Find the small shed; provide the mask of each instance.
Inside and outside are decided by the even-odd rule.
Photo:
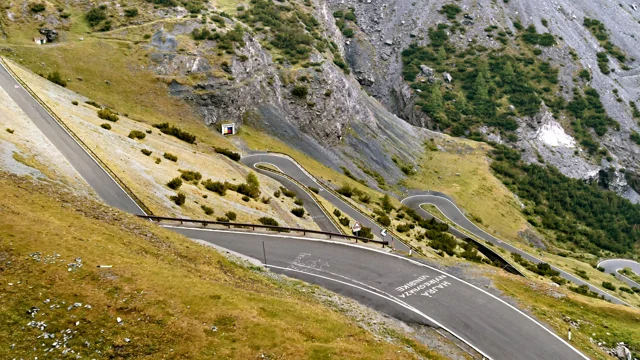
[[[221,124],[221,129],[222,135],[232,135],[236,134],[236,127],[235,123],[224,123],[226,124]]]

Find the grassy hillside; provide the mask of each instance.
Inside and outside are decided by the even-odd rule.
[[[196,244],[178,235],[117,211],[72,195],[52,186],[0,173],[0,182],[4,195],[0,203],[3,219],[0,229],[1,285],[3,289],[0,299],[0,358],[30,358],[41,356],[57,342],[62,345],[51,352],[59,357],[64,345],[84,357],[153,358],[170,355],[175,358],[287,358],[324,359],[328,358],[397,359],[415,358],[415,353],[400,343],[414,343],[406,338],[395,338],[392,343],[380,342],[338,312],[322,306],[309,295],[314,290],[297,282],[275,280],[230,262],[211,249]],[[427,358],[440,358],[419,346],[413,349]],[[96,265],[111,265],[113,268],[97,268]]]

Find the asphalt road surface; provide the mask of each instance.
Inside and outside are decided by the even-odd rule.
[[[491,243],[508,251],[518,253],[524,258],[536,264],[544,261],[489,234],[478,227],[466,217],[454,203],[443,194],[435,192],[428,192],[424,194],[411,196],[402,200],[403,204],[415,210],[422,216],[430,219],[433,216],[419,206],[423,204],[430,204],[435,206],[451,221],[481,239]],[[612,302],[618,304],[632,306],[618,298],[613,296],[583,280],[554,266],[550,266],[555,270],[559,271],[562,277],[578,285],[587,285],[592,291],[596,292]]]
[[[640,263],[631,260],[623,259],[608,259],[610,260],[605,260],[599,263],[598,266],[604,268],[607,273],[615,274],[616,277],[627,284],[628,286],[640,288],[640,284],[623,275],[616,272],[624,268],[629,268],[636,274],[640,276]]]
[[[76,142],[74,138],[51,117],[39,104],[8,72],[4,67],[0,65],[0,86],[46,136],[106,204],[134,214],[144,215],[143,211],[105,170]]]
[[[266,261],[272,270],[329,288],[404,320],[443,328],[467,342],[488,357],[495,359],[550,359],[587,359],[582,354],[544,327],[515,308],[482,290],[449,275],[414,261],[380,251],[347,245],[300,238],[202,229],[173,228],[194,239],[201,239],[258,259],[264,259],[262,243],[266,246]],[[67,132],[56,123],[4,69],[0,67],[0,85],[44,133],[107,204],[135,214],[143,213],[126,193]],[[264,155],[248,158],[272,163],[306,186],[317,186],[311,177],[289,160],[281,157]],[[352,218],[379,231],[379,227],[328,192],[319,193]]]
[[[358,300],[362,303],[405,321],[443,328],[476,347],[479,352],[493,359],[569,360],[574,359],[588,359],[553,333],[518,310],[486,292],[452,276],[420,263],[377,250],[366,250],[352,245],[284,236],[180,227],[169,227],[190,238],[206,241],[264,262],[265,255],[268,266],[272,271],[313,283]],[[263,240],[266,250],[263,254]]]
[[[332,193],[327,191],[321,186],[307,173],[299,167],[296,163],[285,157],[275,154],[253,154],[243,157],[241,160],[244,164],[255,169],[265,175],[273,178],[279,181],[276,174],[256,168],[255,166],[261,163],[273,165],[282,172],[290,176],[303,185],[307,187],[315,187],[319,189],[319,195],[325,199],[347,216],[353,221],[359,222],[362,226],[371,228],[377,238],[391,242],[392,240],[390,234],[384,238],[380,235],[382,228],[377,223],[373,222]],[[399,240],[393,239],[393,245],[396,250],[408,253],[410,248]],[[295,191],[301,191],[295,183],[291,183],[289,189]],[[308,202],[305,201],[305,207]]]

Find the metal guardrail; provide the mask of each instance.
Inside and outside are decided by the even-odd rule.
[[[250,228],[254,230],[257,228],[270,230],[280,232],[300,232],[304,235],[309,234],[315,234],[326,235],[330,238],[334,237],[352,239],[356,241],[356,242],[361,241],[365,243],[375,243],[383,246],[388,245],[388,241],[382,241],[344,234],[315,230],[277,226],[257,224],[227,222],[203,220],[199,220],[184,218],[177,218],[156,216],[144,215],[136,215],[141,218],[159,222],[162,221],[171,221],[183,223],[193,223],[205,226],[210,225],[220,225],[228,227],[229,229],[233,227],[238,228]]]
[[[331,188],[326,184],[318,179],[310,175],[310,173],[303,168],[297,161],[287,154],[275,151],[267,151],[267,153],[280,155],[289,159],[299,165],[303,170],[306,173],[314,179],[324,189],[343,201],[343,202],[375,224],[376,224],[381,228],[386,229],[389,234],[394,238],[402,243],[414,252],[420,255],[425,256],[425,255],[421,250],[405,241],[396,233],[392,230],[383,226],[370,216],[352,204],[341,195]]]
[[[0,57],[0,62],[2,65],[12,76],[56,122],[72,136],[85,150],[122,188],[140,207],[146,214],[152,215],[153,213],[118,176],[109,168],[107,164],[98,157],[78,135],[74,133],[58,115],[18,76],[2,57]]]
[[[275,174],[284,177],[293,182],[304,191],[310,195],[325,214],[326,216],[341,233],[347,235],[339,224],[338,224],[325,207],[319,200],[312,191],[309,191],[310,189],[292,177],[286,174],[276,170],[257,164],[255,165],[258,169],[274,173]]]

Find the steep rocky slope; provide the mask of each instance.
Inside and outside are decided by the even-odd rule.
[[[391,111],[407,121],[418,126],[433,127],[431,119],[416,106],[417,95],[402,76],[403,66],[401,52],[413,42],[422,45],[431,43],[428,29],[437,25],[461,23],[464,33],[451,34],[450,39],[456,48],[464,49],[470,46],[483,46],[492,50],[501,48],[503,44],[485,29],[492,26],[498,31],[518,32],[513,22],[519,22],[525,27],[533,24],[539,33],[549,32],[557,37],[557,44],[551,47],[540,47],[540,58],[559,68],[558,80],[563,89],[557,95],[569,101],[575,84],[573,79],[581,68],[587,68],[593,76],[589,85],[598,91],[607,114],[620,123],[620,130],[609,132],[598,140],[613,156],[602,161],[574,154],[577,144],[567,133],[571,129],[563,129],[553,117],[553,113],[545,108],[534,116],[519,118],[518,140],[516,146],[526,149],[528,158],[534,162],[538,151],[548,163],[558,166],[565,175],[580,178],[597,178],[599,169],[612,167],[638,171],[639,146],[630,139],[630,134],[640,129],[629,104],[637,102],[639,96],[637,62],[640,50],[635,34],[640,28],[640,14],[633,2],[585,1],[451,1],[462,10],[455,21],[441,11],[444,1],[413,1],[415,2],[395,1],[381,3],[373,1],[329,1],[329,7],[334,10],[352,7],[357,19],[357,34],[345,44],[346,57],[363,87]],[[606,75],[599,71],[597,53],[603,51],[601,44],[583,23],[586,16],[603,22],[612,43],[626,53],[627,63],[611,58],[612,73]],[[627,187],[623,175],[617,173],[612,182],[618,191],[637,201],[637,195]]]

